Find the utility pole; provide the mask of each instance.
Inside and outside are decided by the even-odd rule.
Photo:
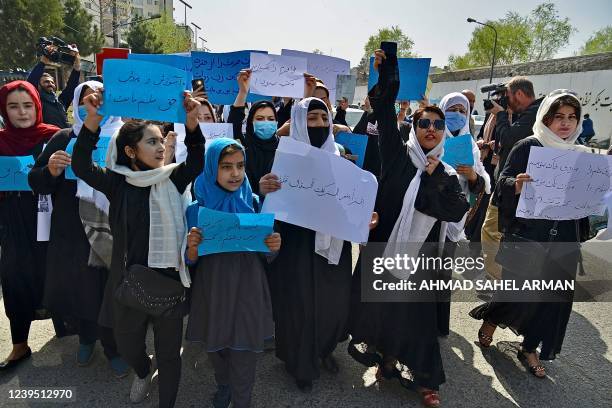
[[[193,25],[195,29],[194,39],[195,49],[197,50],[197,41],[198,35],[197,37],[198,29],[202,30],[201,29],[201,27],[196,24],[192,22],[191,21],[191,25]]]
[[[117,0],[113,0],[112,5],[112,14],[113,18],[112,22],[113,32],[113,47],[118,49],[119,45],[119,34],[117,28],[119,23],[118,22]]]

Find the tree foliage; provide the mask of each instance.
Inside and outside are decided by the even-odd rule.
[[[405,34],[403,32],[399,26],[388,27],[380,28],[376,34],[370,36],[364,47],[364,54],[357,68],[357,72],[358,80],[363,80],[367,77],[369,70],[369,60],[376,50],[380,48],[380,44],[384,41],[389,42],[397,42],[397,53],[398,57],[409,57],[414,56],[412,49],[414,43],[412,39]]]
[[[162,53],[170,53],[185,52],[191,50],[191,39],[190,32],[187,27],[177,25],[171,16],[163,14],[161,18],[153,20],[151,20],[151,28],[157,40],[160,41]]]
[[[580,49],[580,54],[584,55],[605,52],[612,52],[612,26],[607,26],[595,32],[586,42],[584,46]]]
[[[145,21],[143,22],[135,22],[130,27],[130,29],[127,34],[127,42],[129,47],[133,53],[149,54],[162,53],[162,44],[155,34],[152,28],[152,21]]]
[[[68,44],[77,44],[81,55],[86,56],[99,52],[103,44],[104,40],[103,35],[97,24],[95,24],[92,17],[81,5],[79,0],[65,0],[64,5],[64,16],[63,20],[64,24],[63,31],[61,38],[65,40]]]
[[[508,12],[503,18],[493,21],[484,21],[496,29],[498,34],[498,40],[495,61],[496,65],[512,64],[520,62],[535,61],[552,58],[563,47],[568,44],[570,35],[575,31],[568,18],[561,18],[558,14],[554,3],[543,3],[535,8],[528,16],[522,16],[515,12]],[[492,62],[495,35],[493,30],[489,27],[478,25],[474,30],[468,46],[468,52],[463,55],[450,55],[449,60],[450,69],[463,69],[481,66],[489,66]]]

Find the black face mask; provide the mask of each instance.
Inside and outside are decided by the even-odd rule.
[[[307,127],[309,139],[312,146],[319,148],[324,144],[329,134],[329,127]]]

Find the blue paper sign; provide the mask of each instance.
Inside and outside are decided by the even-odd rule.
[[[34,164],[34,158],[31,156],[0,156],[0,191],[32,191],[28,183],[28,174]]]
[[[134,54],[130,53],[128,56],[128,60],[136,60],[145,61],[162,64],[174,67],[190,73],[191,73],[192,69],[192,61],[191,57],[188,52],[186,55],[172,54]]]
[[[351,154],[357,156],[356,164],[362,169],[367,145],[368,141],[368,136],[360,134],[351,133],[347,132],[340,132],[335,137],[335,141],[351,151]]]
[[[203,240],[198,249],[198,256],[224,252],[241,252],[245,251],[256,252],[269,252],[268,248],[264,243],[264,239],[273,232],[274,214],[249,214],[229,213],[212,210],[205,207],[199,207],[198,220],[198,228],[202,229]]]
[[[107,116],[114,116],[155,120],[169,122],[186,123],[186,114],[183,104],[184,97],[183,92],[191,87],[191,77],[189,73],[180,69],[167,65],[144,61],[120,59],[104,60],[104,102],[100,114]]]
[[[441,159],[442,161],[456,169],[459,165],[474,166],[474,158],[472,150],[472,136],[469,134],[465,134],[459,136],[446,138],[444,146],[444,153]]]
[[[99,139],[96,146],[96,149],[92,151],[92,161],[97,165],[102,168],[106,167],[106,156],[109,145],[111,141],[111,137],[104,136]],[[65,170],[65,179],[74,180],[78,179],[75,174],[71,166],[68,166]],[[70,140],[70,141],[65,150],[68,154],[72,155],[74,146],[76,139],[74,138]]]
[[[403,101],[412,100],[420,100],[426,92],[427,81],[431,59],[429,58],[398,58],[399,71],[400,77],[400,88],[398,93],[397,100]],[[378,72],[373,68],[374,58],[370,57],[370,67],[368,83],[368,89],[371,90],[378,81]]]
[[[195,51],[191,53],[192,57],[192,70],[193,78],[203,78],[207,94],[210,102],[214,104],[230,105],[234,103],[236,96],[238,95],[239,89],[236,79],[240,71],[250,67],[250,52],[258,52],[267,53],[262,51],[240,51],[225,53],[212,53]],[[247,98],[248,103],[260,100],[270,100],[271,97],[254,94],[249,94]]]

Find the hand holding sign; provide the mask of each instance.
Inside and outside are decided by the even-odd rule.
[[[470,167],[474,165],[474,160],[472,148],[472,137],[468,134],[446,138],[444,146],[444,153],[441,159],[449,165],[458,170],[459,166],[466,166]],[[462,169],[462,174],[467,175],[469,170]]]
[[[69,154],[64,151],[60,150],[53,153],[50,157],[48,163],[48,167],[49,171],[53,177],[58,177],[71,163],[71,158],[70,154]]]

